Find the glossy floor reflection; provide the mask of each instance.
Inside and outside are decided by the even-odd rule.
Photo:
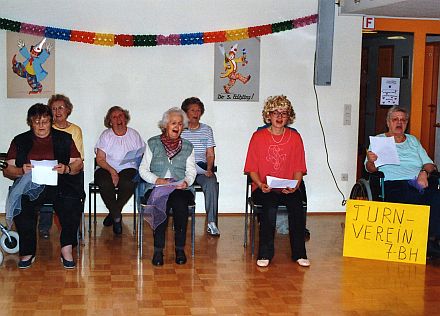
[[[344,220],[344,215],[312,215],[308,217],[308,226],[311,231],[311,239],[307,244],[308,254],[312,264],[311,268],[302,268],[290,260],[288,237],[284,235],[276,235],[276,255],[269,268],[258,268],[248,249],[243,249],[243,216],[220,216],[219,225],[222,234],[220,238],[210,237],[205,232],[205,217],[198,216],[196,222],[196,258],[190,258],[190,244],[187,245],[188,264],[181,266],[174,264],[173,233],[169,228],[164,267],[154,267],[150,264],[153,249],[151,230],[145,224],[144,251],[144,260],[138,260],[135,238],[132,234],[132,219],[128,216],[124,217],[124,231],[121,237],[114,236],[111,227],[103,228],[101,216],[91,235],[87,235],[76,270],[63,270],[60,262],[57,229],[53,227],[50,240],[39,240],[36,263],[28,270],[17,270],[17,255],[6,255],[4,264],[0,267],[0,315],[7,315],[244,315],[410,315],[437,314],[440,306],[440,268],[435,261],[425,266],[347,258],[342,258],[343,231],[341,224]]]

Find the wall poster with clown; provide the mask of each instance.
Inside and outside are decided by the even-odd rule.
[[[55,41],[41,36],[28,35],[23,33],[7,32],[6,42],[7,41],[6,51],[7,55],[7,98],[43,98],[48,99],[51,95],[55,93]]]
[[[259,102],[260,59],[260,38],[251,38],[246,40],[224,42],[215,44],[214,59],[214,101],[234,101]]]

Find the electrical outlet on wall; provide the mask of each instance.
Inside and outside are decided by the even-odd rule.
[[[341,181],[348,181],[348,173],[341,173]]]
[[[344,125],[351,125],[351,112],[352,108],[351,104],[344,104],[343,124]]]

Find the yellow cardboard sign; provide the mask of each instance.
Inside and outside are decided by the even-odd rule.
[[[343,255],[348,257],[352,257],[421,264],[426,264],[426,255],[430,206],[380,202],[361,200],[348,200],[346,207],[346,216]]]

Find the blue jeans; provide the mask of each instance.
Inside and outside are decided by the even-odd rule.
[[[208,177],[203,174],[198,174],[196,177],[195,182],[201,186],[204,194],[205,204],[205,208],[207,216],[208,222],[217,222],[218,212],[218,205],[219,187],[215,173],[212,177]]]

